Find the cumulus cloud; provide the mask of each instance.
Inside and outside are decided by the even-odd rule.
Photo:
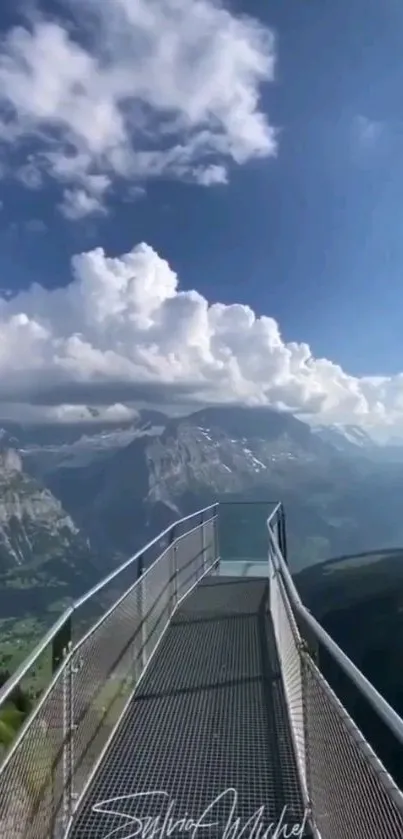
[[[210,304],[199,292],[181,290],[177,276],[168,263],[146,244],[141,244],[119,257],[108,257],[100,247],[77,255],[72,260],[72,281],[68,286],[50,291],[36,284],[12,298],[0,298],[0,400],[4,403],[27,403],[31,409],[55,417],[73,411],[83,412],[83,405],[119,405],[131,411],[130,403],[138,400],[170,406],[230,403],[278,407],[321,417],[321,421],[351,421],[370,426],[403,425],[403,373],[392,377],[353,377],[330,360],[313,357],[308,344],[284,341],[277,322],[269,316],[257,317],[250,307],[239,304]]]
[[[30,188],[38,187],[44,173],[66,184],[69,190],[61,206],[70,219],[98,210],[110,187],[120,178],[134,183],[161,176],[190,180],[205,186],[226,183],[229,163],[242,164],[253,158],[271,155],[276,152],[276,133],[259,106],[261,84],[273,80],[275,63],[275,41],[272,33],[252,18],[234,16],[216,0],[137,0],[136,4],[128,0],[61,0],[70,21],[36,16],[23,26],[12,28],[0,42],[0,142],[15,154],[23,141],[31,140],[34,150],[25,164],[18,169],[18,178]],[[76,15],[76,25],[71,27],[71,16]]]

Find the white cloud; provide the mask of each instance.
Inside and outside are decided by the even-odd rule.
[[[83,189],[65,189],[63,199],[59,206],[61,213],[67,218],[71,220],[78,220],[89,215],[96,214],[106,214],[106,209],[99,198],[95,195],[91,195]]]
[[[194,177],[200,185],[207,186],[214,184],[226,184],[228,181],[227,173],[225,167],[218,165],[210,165],[212,166],[194,172]]]
[[[45,416],[47,422],[52,423],[62,423],[66,424],[77,423],[92,423],[95,421],[105,423],[126,423],[138,419],[139,414],[137,410],[131,407],[118,403],[106,406],[98,406],[90,407],[86,405],[64,405],[48,407],[44,416],[43,408],[36,411],[37,418],[43,422]]]
[[[28,26],[12,28],[0,44],[0,142],[16,150],[20,140],[30,138],[35,148],[28,164],[18,170],[18,176],[32,188],[45,171],[71,187],[86,191],[88,212],[97,211],[111,182],[122,177],[137,184],[160,175],[195,181],[206,186],[226,182],[229,162],[242,164],[251,159],[276,153],[276,133],[259,107],[261,84],[274,79],[275,49],[273,34],[252,18],[234,16],[214,0],[136,0],[96,0],[64,0],[67,11],[77,13],[77,28],[36,16]],[[100,191],[99,178],[107,179]]]
[[[1,420],[43,425],[44,424],[81,424],[99,422],[105,424],[109,423],[114,424],[119,423],[126,424],[138,420],[139,412],[136,408],[118,403],[110,405],[91,406],[78,404],[68,405],[46,406],[24,405],[23,416],[20,403],[10,403],[1,407]]]
[[[127,202],[137,202],[141,200],[146,195],[146,191],[144,187],[136,185],[133,185],[128,188],[123,196],[123,200]]]
[[[251,405],[270,405],[320,415],[321,422],[352,421],[369,426],[403,428],[403,374],[387,377],[353,377],[327,359],[314,358],[307,343],[284,342],[277,322],[268,316],[259,317],[246,305],[211,304],[196,291],[181,291],[175,272],[150,246],[142,244],[120,257],[110,258],[100,248],[75,256],[72,261],[73,281],[66,287],[50,291],[36,285],[10,299],[0,299],[0,397],[3,403],[23,402],[52,407],[53,414],[70,410],[67,406],[100,405],[128,405],[136,399],[164,404],[196,404],[239,402]]]

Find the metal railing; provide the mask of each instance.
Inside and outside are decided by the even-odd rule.
[[[320,839],[369,839],[374,836],[380,839],[400,839],[403,835],[403,795],[325,678],[316,659],[318,649],[324,649],[333,662],[369,705],[373,713],[400,746],[403,762],[403,721],[303,605],[290,574],[282,552],[285,536],[283,507],[279,504],[268,519],[269,551],[270,606],[282,672],[297,762],[305,804],[311,815],[314,834]]]
[[[219,560],[216,504],[174,523],[147,546],[68,609],[25,662],[0,691],[0,720],[17,688],[28,686],[45,659],[53,674],[0,766],[0,839],[58,839],[64,835],[82,795],[93,778],[120,720],[178,605],[203,576],[215,568]],[[364,699],[403,750],[403,721],[318,623],[302,603],[287,567],[284,511],[281,505],[276,505],[268,520],[270,605],[297,764],[305,806],[310,813],[314,839],[368,839],[372,837],[399,839],[403,836],[403,796],[326,679],[315,654],[323,649]]]
[[[213,505],[174,523],[137,554],[68,609],[14,675],[0,690],[0,712],[4,714],[16,689],[28,686],[44,657],[51,662],[53,676],[5,757],[0,767],[0,839],[55,839],[64,835],[72,816],[79,796],[91,779],[140,679],[167,627],[171,616],[182,599],[218,561],[217,505]]]

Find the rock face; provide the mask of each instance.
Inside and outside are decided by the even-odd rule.
[[[231,411],[223,409],[212,409],[199,412],[187,419],[171,422],[160,437],[147,442],[146,457],[149,474],[149,498],[156,501],[179,495],[193,486],[211,488],[218,495],[241,492],[266,483],[279,467],[285,468],[292,463],[311,463],[320,455],[329,457],[331,451],[311,433],[308,427],[293,417],[282,414],[280,422],[275,412],[264,411],[251,413],[246,410],[232,408]]]
[[[8,448],[0,452],[0,469],[5,475],[10,474],[22,472],[22,461],[20,456],[16,450]]]
[[[174,519],[194,511],[215,500],[239,497],[261,500],[288,496],[307,486],[314,473],[324,475],[324,482],[336,470],[328,468],[336,452],[312,433],[308,426],[292,416],[267,410],[232,409],[206,409],[184,418],[168,420],[160,433],[138,437],[107,457],[77,461],[51,469],[42,477],[82,530],[89,534],[91,541],[99,550],[106,549],[110,557],[116,551],[124,557],[133,552]],[[27,462],[32,469],[43,464],[40,453],[31,451]]]
[[[64,510],[60,501],[55,498],[51,491],[43,487],[35,480],[25,473],[20,455],[16,450],[7,448],[0,452],[0,573],[36,561],[44,561],[48,557],[62,556],[80,541],[79,530],[71,518]]]

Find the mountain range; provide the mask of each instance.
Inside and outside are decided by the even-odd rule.
[[[4,451],[0,463],[0,591],[13,580],[14,588],[29,590],[28,580],[36,580],[42,574],[44,584],[55,587],[59,578],[66,590],[66,575],[61,569],[69,569],[68,580],[74,579],[73,589],[95,580],[134,552],[171,521],[214,501],[250,501],[283,500],[286,510],[290,560],[293,571],[340,553],[400,545],[403,540],[400,501],[403,484],[403,464],[356,427],[312,428],[291,414],[271,410],[224,407],[204,409],[183,417],[169,417],[157,411],[140,411],[136,421],[126,424],[102,426],[95,415],[93,423],[36,427],[4,422],[0,434],[0,448]],[[265,552],[265,532],[261,527],[261,542],[256,536],[252,522],[244,531],[236,547],[246,556]]]
[[[368,436],[341,426],[315,430],[291,414],[265,409],[223,407],[202,409],[187,416],[169,417],[157,411],[142,411],[131,423],[103,425],[96,415],[90,423],[32,426],[7,422],[0,423],[0,630],[3,638],[0,667],[14,666],[33,641],[69,602],[136,551],[172,521],[217,500],[221,501],[220,550],[222,556],[262,557],[267,552],[265,522],[271,501],[283,500],[286,513],[289,562],[293,572],[340,554],[397,547],[403,543],[403,519],[401,513],[403,490],[403,463],[397,447],[380,447]]]
[[[103,428],[95,425],[74,428],[26,429],[7,426],[2,436],[18,448],[26,471],[60,501],[80,530],[103,557],[104,566],[132,553],[155,532],[170,521],[218,498],[254,500],[283,497],[285,491],[293,496],[315,480],[326,481],[326,470],[332,464],[332,472],[340,466],[339,452],[306,425],[291,415],[264,410],[249,411],[241,408],[215,408],[197,412],[187,417],[169,418],[159,414],[140,416],[137,425]],[[307,506],[301,497],[301,506]]]

